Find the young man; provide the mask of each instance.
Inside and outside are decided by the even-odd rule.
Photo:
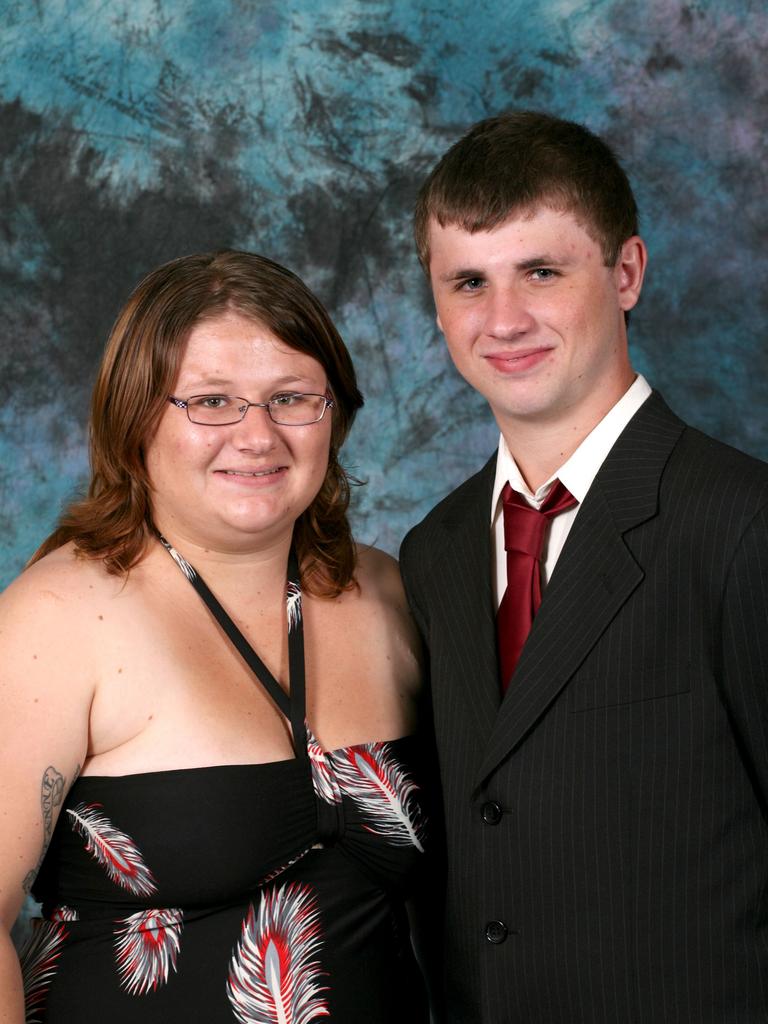
[[[581,126],[532,112],[505,114],[477,124],[436,166],[419,195],[415,225],[419,255],[432,283],[439,325],[458,370],[487,399],[501,431],[498,453],[407,536],[400,558],[412,609],[430,651],[433,703],[446,817],[448,874],[444,959],[447,1020],[488,1024],[673,1024],[744,1024],[768,1020],[768,466],[706,437],[682,423],[630,365],[626,321],[640,294],[646,262],[630,185],[608,146]]]

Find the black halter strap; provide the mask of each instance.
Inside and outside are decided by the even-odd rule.
[[[158,535],[161,542],[190,582],[245,662],[291,725],[294,749],[297,759],[308,758],[305,717],[306,708],[303,626],[301,602],[300,575],[295,551],[292,547],[289,555],[286,600],[286,612],[288,623],[288,641],[290,697],[284,690],[254,650],[195,568],[178,553],[162,535]]]

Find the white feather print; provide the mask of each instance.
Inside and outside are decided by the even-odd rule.
[[[167,982],[170,969],[176,970],[177,957],[179,952],[183,915],[181,910],[174,908],[142,910],[116,922],[119,927],[115,931],[115,954],[122,987],[131,995],[143,995]]]
[[[50,920],[62,922],[65,921],[79,921],[79,914],[76,910],[65,905],[62,904],[55,907],[50,914]]]
[[[115,827],[101,812],[101,804],[87,805],[82,803],[67,811],[74,829],[86,839],[86,849],[103,867],[112,881],[135,895],[149,896],[156,891],[155,881],[138,848],[129,836]]]
[[[323,993],[328,989],[320,984],[323,974],[317,957],[321,944],[319,912],[315,896],[310,886],[292,883],[278,888],[267,889],[263,894],[257,912],[252,905],[243,925],[241,938],[231,960],[227,986],[228,995],[235,1016],[241,1024],[309,1024],[330,1014]]]
[[[194,566],[191,566],[183,556],[179,554],[173,546],[162,536],[161,541],[168,551],[168,553],[184,574],[187,580],[191,583],[197,576]]]
[[[310,762],[313,787],[317,796],[329,804],[340,803],[341,799],[341,792],[335,775],[330,764],[330,756],[325,753],[305,721],[307,740],[307,748]]]
[[[301,589],[295,582],[288,581],[286,591],[286,602],[288,625],[288,631],[291,632],[300,623],[302,615],[301,600]]]
[[[308,846],[286,862],[280,865],[258,881],[257,885],[261,887],[266,885],[278,877],[309,853],[313,846]]]
[[[354,800],[360,812],[367,820],[366,828],[371,832],[384,837],[393,845],[414,845],[418,851],[423,852],[422,842],[424,829],[422,814],[415,797],[418,787],[393,756],[388,743],[377,742],[342,749],[332,754],[332,765],[343,794]]]
[[[69,936],[65,926],[62,922],[37,919],[33,923],[33,929],[20,955],[25,1000],[26,1024],[39,1024],[44,1020],[45,1003],[49,987],[55,973],[64,941]]]

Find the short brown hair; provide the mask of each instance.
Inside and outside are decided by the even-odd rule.
[[[513,111],[478,122],[438,162],[420,190],[415,210],[414,229],[420,263],[428,274],[430,261],[428,231],[431,217],[442,226],[454,224],[469,232],[491,230],[513,216],[543,206],[572,213],[601,247],[606,266],[614,266],[624,242],[638,231],[637,206],[627,177],[608,145],[582,125],[535,111]]]
[[[325,369],[334,403],[329,465],[320,492],[295,524],[294,537],[305,586],[319,595],[334,596],[353,583],[355,554],[347,517],[350,483],[337,455],[363,402],[349,353],[323,305],[295,274],[267,258],[247,252],[227,250],[178,258],[153,271],[139,283],[117,318],[106,346],[93,394],[90,423],[91,479],[86,498],[69,506],[56,529],[32,557],[33,562],[70,540],[81,554],[103,559],[107,571],[118,576],[127,573],[143,556],[153,531],[149,480],[144,461],[144,447],[156,429],[174,385],[187,337],[197,322],[233,310],[264,325],[291,348],[314,357]]]

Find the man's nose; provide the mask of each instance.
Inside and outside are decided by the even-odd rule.
[[[488,336],[503,340],[512,339],[531,330],[535,321],[529,307],[528,297],[518,285],[510,284],[495,288],[490,295],[486,310],[485,332]]]

